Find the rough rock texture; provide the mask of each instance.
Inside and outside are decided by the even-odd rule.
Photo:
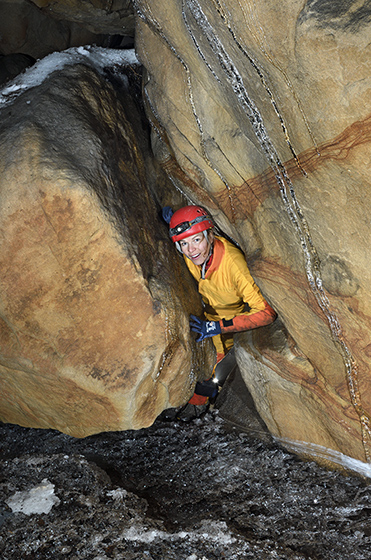
[[[370,510],[371,492],[369,481],[325,469],[313,462],[303,462],[277,445],[252,438],[250,434],[233,429],[214,412],[192,424],[156,422],[149,428],[137,431],[106,433],[77,440],[51,430],[35,430],[0,424],[0,554],[2,560],[99,560],[370,560],[371,534]],[[370,476],[370,465],[365,465],[366,476]]]
[[[87,66],[78,64],[53,73],[40,85],[25,92],[2,109],[0,129],[0,271],[0,419],[4,421],[32,427],[51,427],[78,437],[101,431],[137,428],[150,425],[164,408],[185,403],[192,393],[196,378],[208,371],[213,357],[211,344],[195,347],[189,331],[188,315],[200,306],[196,288],[184,272],[182,259],[173,252],[166,225],[159,218],[160,203],[154,201],[153,192],[166,193],[170,187],[162,170],[151,162],[145,125],[134,102],[135,79],[127,92],[122,88],[129,78],[111,77],[118,90]],[[136,73],[127,68],[129,77]]]
[[[101,33],[113,35],[113,34],[134,36],[134,12],[132,0],[84,0],[84,3],[79,0],[31,0],[37,7],[50,16],[76,23],[88,29],[94,33],[101,34]]]
[[[21,73],[31,66],[35,63],[35,59],[29,56],[18,53],[13,53],[15,54],[0,55],[0,85],[4,84],[8,81],[14,78]]]
[[[239,336],[237,355],[240,369],[262,417],[272,433],[283,440],[297,440],[325,446],[362,460],[370,459],[371,365],[371,269],[369,265],[371,191],[370,178],[370,9],[367,2],[299,1],[294,0],[253,2],[190,0],[138,0],[136,48],[148,74],[145,85],[146,109],[154,127],[154,151],[163,165],[192,200],[207,205],[221,227],[241,244],[246,253],[252,273],[270,303],[277,310],[280,320],[269,328]],[[174,167],[175,160],[181,165],[182,173]]]
[[[88,44],[104,45],[106,39],[105,30],[95,32],[80,22],[51,18],[52,11],[42,11],[31,2],[24,0],[0,0],[0,54],[5,55],[19,53],[36,58],[41,58],[55,51],[60,51],[70,47]]]

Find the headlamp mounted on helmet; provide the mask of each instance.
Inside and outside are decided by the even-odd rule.
[[[186,221],[176,225],[174,228],[170,228],[169,233],[170,237],[177,236],[185,232],[191,228],[195,225],[200,223],[208,219],[206,216],[198,216],[198,217],[190,221]]]
[[[178,242],[187,237],[207,230],[214,227],[214,224],[212,219],[208,212],[202,207],[194,205],[188,205],[190,206],[183,207],[176,211],[172,216],[169,223],[170,229],[169,233],[173,242]]]

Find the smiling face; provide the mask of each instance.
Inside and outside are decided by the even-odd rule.
[[[201,232],[185,238],[179,241],[180,247],[184,255],[197,265],[201,266],[209,256],[210,248],[213,240],[213,236],[212,232],[208,232],[208,239],[206,239],[203,232]]]

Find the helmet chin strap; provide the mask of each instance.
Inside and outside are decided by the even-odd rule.
[[[210,249],[208,255],[205,260],[203,264],[202,263],[201,274],[201,278],[203,279],[205,278],[206,270],[206,266],[209,259],[212,253],[212,245],[210,245]]]
[[[208,231],[206,230],[204,231],[203,231],[205,239],[210,245],[208,256],[206,258],[203,264],[202,263],[201,274],[201,278],[203,279],[205,278],[206,270],[206,266],[209,259],[213,251],[213,247],[212,242],[209,242],[208,233]]]

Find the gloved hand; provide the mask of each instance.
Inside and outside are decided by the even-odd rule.
[[[219,322],[215,321],[204,321],[193,315],[190,315],[190,327],[192,331],[199,333],[200,336],[195,341],[199,342],[206,338],[214,336],[221,333],[221,328]]]
[[[162,208],[162,216],[164,220],[167,224],[169,224],[172,216],[174,214],[173,210],[170,206],[166,206]]]

